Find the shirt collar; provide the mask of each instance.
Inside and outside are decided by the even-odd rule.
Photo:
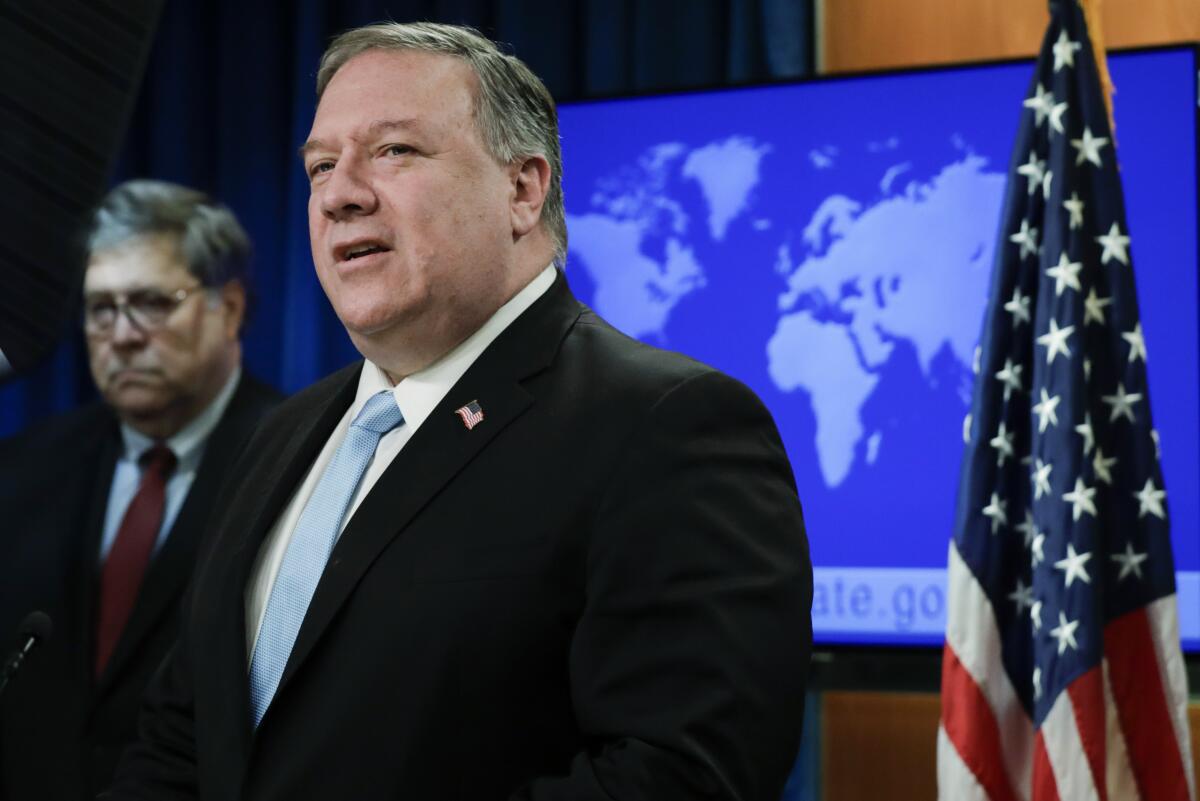
[[[238,365],[212,402],[198,415],[164,443],[175,453],[177,461],[177,472],[192,470],[197,466],[203,451],[203,445],[220,420],[229,404],[240,379],[242,369]],[[135,462],[141,454],[155,443],[153,439],[123,423],[120,427],[125,450],[124,459]]]
[[[351,419],[357,416],[370,397],[381,391],[391,391],[407,425],[415,432],[446,394],[491,343],[518,317],[549,289],[555,279],[556,269],[552,263],[500,308],[474,333],[453,349],[429,366],[406,377],[393,387],[384,371],[368,359],[361,372],[357,392],[351,411]]]

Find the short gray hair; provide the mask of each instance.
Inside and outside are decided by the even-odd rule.
[[[501,52],[497,46],[473,28],[427,22],[405,23],[387,22],[352,29],[336,37],[322,57],[317,75],[316,92],[319,101],[334,74],[350,60],[368,50],[412,50],[448,55],[462,59],[473,69],[478,81],[474,111],[475,121],[485,147],[498,162],[507,165],[530,156],[542,156],[549,162],[551,173],[549,190],[542,209],[541,222],[553,240],[556,265],[565,263],[567,236],[562,188],[562,161],[555,104],[544,84],[526,65],[514,56]]]
[[[86,243],[89,254],[114,247],[143,236],[166,235],[174,238],[189,272],[206,287],[219,287],[236,278],[247,286],[251,252],[250,238],[230,210],[201,191],[159,180],[137,179],[120,184],[107,194],[95,212]]]

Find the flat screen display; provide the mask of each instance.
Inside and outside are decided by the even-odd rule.
[[[560,111],[569,240],[568,276],[577,295],[615,326],[648,343],[688,354],[744,381],[770,406],[789,452],[805,511],[815,572],[814,629],[819,643],[940,644],[946,616],[945,568],[973,380],[972,357],[980,334],[1012,145],[1034,66],[1027,62],[829,79],[793,84],[564,104]],[[1197,62],[1193,48],[1172,48],[1112,55],[1116,131],[1145,336],[1153,417],[1158,430],[1172,523],[1181,629],[1186,649],[1200,651],[1200,330],[1197,319]]]

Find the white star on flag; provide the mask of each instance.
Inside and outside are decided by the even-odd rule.
[[[1023,534],[1023,541],[1026,547],[1030,545],[1034,536],[1037,534],[1037,531],[1031,511],[1027,509],[1025,513],[1025,518],[1024,522],[1014,527],[1015,530]]]
[[[1029,255],[1036,255],[1038,251],[1038,246],[1037,242],[1038,234],[1038,229],[1030,226],[1028,220],[1022,219],[1019,231],[1009,236],[1010,241],[1020,246],[1021,250],[1021,259]],[[1014,290],[1019,297],[1019,287]]]
[[[1016,588],[1013,593],[1006,596],[1016,604],[1016,613],[1019,617],[1026,608],[1031,608],[1034,602],[1032,586],[1025,586],[1020,578],[1018,578]]]
[[[983,508],[982,513],[991,519],[991,530],[994,535],[1001,525],[1007,525],[1007,517],[1005,509],[1005,502],[1000,499],[997,493],[993,492],[989,504]]]
[[[1071,197],[1062,204],[1069,213],[1069,228],[1073,230],[1082,226],[1083,222],[1083,215],[1085,204],[1078,196],[1077,192],[1073,191]]]
[[[1063,500],[1072,504],[1072,514],[1073,520],[1078,521],[1084,511],[1095,517],[1097,513],[1097,509],[1093,500],[1096,491],[1095,487],[1086,487],[1081,477],[1077,477],[1072,491],[1063,494]]]
[[[1075,630],[1079,627],[1080,620],[1068,621],[1064,613],[1059,611],[1059,625],[1050,631],[1051,636],[1058,640],[1058,654],[1062,655],[1068,645],[1073,649],[1078,648],[1074,635]]]
[[[1094,287],[1091,287],[1084,302],[1085,314],[1085,325],[1095,322],[1101,325],[1106,325],[1103,309],[1112,303],[1111,297],[1102,298],[1097,295]]]
[[[1051,128],[1059,134],[1065,133],[1062,119],[1064,114],[1068,108],[1068,102],[1062,102],[1053,105],[1049,112],[1049,117]]]
[[[1106,265],[1112,257],[1124,265],[1129,266],[1127,248],[1130,243],[1130,237],[1122,234],[1118,223],[1113,221],[1107,234],[1095,238],[1095,240],[1103,246],[1103,251],[1101,257],[1101,262]]]
[[[1073,41],[1068,38],[1067,32],[1062,30],[1056,42],[1052,47],[1054,59],[1054,71],[1057,72],[1061,70],[1063,66],[1067,66],[1074,67],[1074,56],[1081,46],[1079,42]]]
[[[1031,151],[1027,162],[1017,168],[1017,172],[1027,177],[1027,193],[1031,195],[1041,186],[1045,171],[1046,162],[1037,158],[1036,152]]]
[[[1121,567],[1117,578],[1118,583],[1131,574],[1139,579],[1143,578],[1140,565],[1148,558],[1148,553],[1137,553],[1133,550],[1132,543],[1127,543],[1125,552],[1121,554],[1114,554],[1109,557]]]
[[[1014,329],[1018,327],[1021,322],[1029,323],[1031,321],[1030,304],[1030,297],[1021,295],[1019,287],[1014,289],[1013,298],[1004,304],[1004,309],[1013,315],[1013,325]]]
[[[1036,468],[1032,476],[1034,484],[1035,501],[1040,499],[1044,493],[1048,497],[1051,493],[1051,486],[1049,480],[1050,474],[1053,468],[1052,464],[1044,463],[1039,457],[1036,461]]]
[[[996,436],[990,440],[990,444],[998,451],[997,463],[999,467],[1003,467],[1006,459],[1014,457],[1013,440],[1013,434],[1006,431],[1005,423],[1000,421],[998,432]]]
[[[1040,699],[1042,693],[1041,676],[1041,671],[1040,667],[1035,667],[1033,671],[1032,678],[1034,693],[1034,697],[1035,701]]]
[[[995,374],[995,378],[1000,381],[1005,385],[1004,394],[1005,401],[1009,400],[1012,391],[1022,391],[1022,386],[1020,376],[1024,366],[1020,364],[1014,364],[1010,359],[1006,358],[1004,368]]]
[[[1152,478],[1148,478],[1142,490],[1133,493],[1139,502],[1139,519],[1149,513],[1161,519],[1165,519],[1165,513],[1162,503],[1165,499],[1166,495],[1165,491],[1156,488]]]
[[[1044,548],[1045,534],[1038,533],[1034,538],[1031,544],[1031,549],[1032,565],[1035,569],[1045,558],[1044,553]]]
[[[1077,292],[1082,290],[1078,276],[1082,266],[1082,262],[1070,262],[1065,249],[1060,255],[1060,259],[1056,265],[1046,270],[1047,276],[1056,279],[1056,296],[1061,296],[1065,288],[1069,287]]]
[[[1023,106],[1035,110],[1035,125],[1040,126],[1045,120],[1052,108],[1053,93],[1046,91],[1042,84],[1039,82],[1036,87],[1034,96],[1030,97],[1023,101]]]
[[[1074,430],[1084,438],[1084,445],[1083,454],[1086,456],[1095,446],[1095,441],[1094,432],[1090,416],[1090,412],[1085,412],[1085,419],[1084,423],[1075,426]]]
[[[1111,469],[1118,461],[1116,457],[1105,457],[1101,448],[1097,447],[1095,455],[1093,459],[1093,469],[1098,479],[1111,486],[1113,482],[1111,473]]]
[[[1110,141],[1105,137],[1096,137],[1090,132],[1090,128],[1085,127],[1082,138],[1070,140],[1072,145],[1077,149],[1076,167],[1086,161],[1097,167],[1103,166],[1099,150]]]
[[[1051,318],[1049,322],[1049,332],[1036,338],[1039,345],[1047,346],[1047,364],[1052,364],[1057,353],[1062,353],[1065,357],[1070,358],[1071,353],[1066,343],[1067,338],[1074,332],[1074,325],[1059,328],[1055,319]]]
[[[1140,358],[1145,364],[1146,358],[1146,351],[1142,329],[1140,322],[1137,322],[1132,332],[1124,332],[1120,335],[1130,344],[1130,352],[1128,358],[1128,362],[1133,362]]]
[[[1032,411],[1038,415],[1039,420],[1038,425],[1039,433],[1044,433],[1047,427],[1048,423],[1057,426],[1057,422],[1056,408],[1061,400],[1061,396],[1049,396],[1045,389],[1041,388],[1041,401],[1033,406]]]
[[[1118,383],[1117,394],[1102,396],[1103,402],[1109,404],[1112,408],[1110,416],[1110,423],[1121,417],[1126,417],[1131,423],[1135,422],[1132,406],[1143,398],[1140,393],[1127,393],[1122,383]]]

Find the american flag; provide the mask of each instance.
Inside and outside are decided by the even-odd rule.
[[[939,796],[944,799],[1064,799],[1195,799],[1186,713],[1186,682],[1179,640],[1166,496],[1148,398],[1145,345],[1139,316],[1113,135],[1083,12],[1075,0],[1050,0],[1051,17],[1017,136],[982,341],[972,411],[963,431],[967,440],[948,573],[950,596],[942,679],[942,715],[938,738]]]
[[[484,415],[482,408],[476,400],[471,402],[457,409],[456,412],[460,417],[465,427],[469,430],[473,429],[477,424],[483,421]]]

